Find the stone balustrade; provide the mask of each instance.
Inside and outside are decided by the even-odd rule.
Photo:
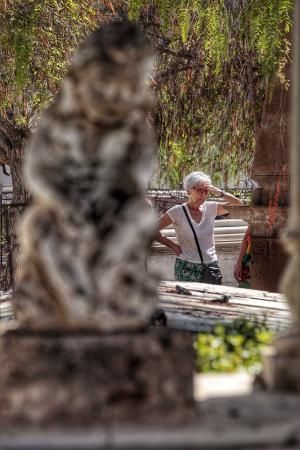
[[[226,219],[215,221],[214,237],[220,266],[223,276],[223,284],[230,286],[238,286],[233,274],[234,263],[238,255],[245,232],[247,228],[247,222],[240,219]],[[174,280],[174,271],[175,256],[170,249],[155,241],[153,242],[151,255],[148,258],[148,269],[154,272],[158,272],[161,278],[165,280]],[[161,232],[171,239],[176,241],[175,231],[173,227],[169,227]]]

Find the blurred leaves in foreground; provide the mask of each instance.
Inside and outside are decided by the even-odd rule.
[[[229,324],[222,324],[216,325],[211,333],[204,333],[198,334],[195,341],[196,357],[196,368],[198,372],[206,373],[209,372],[234,372],[244,370],[256,375],[261,369],[261,359],[262,349],[272,342],[273,334],[264,321],[251,321],[244,319],[238,319]]]

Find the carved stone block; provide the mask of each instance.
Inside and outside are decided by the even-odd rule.
[[[265,351],[263,362],[264,364],[262,376],[267,389],[272,390],[289,391],[300,392],[300,337],[299,333],[279,337],[274,343],[274,345]]]
[[[287,261],[287,255],[279,239],[267,239],[252,237],[252,247],[251,251],[253,258],[251,264],[251,287],[255,289],[266,290],[273,292],[278,292],[279,288],[279,284],[283,270]]]
[[[20,330],[7,333],[0,340],[0,420],[2,425],[67,426],[84,426],[116,422],[121,423],[174,423],[190,419],[193,413],[193,375],[194,359],[191,335],[183,332],[173,332],[163,328],[154,328],[143,332],[109,335],[91,333],[45,334],[24,333]]]

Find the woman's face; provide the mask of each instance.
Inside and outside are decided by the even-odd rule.
[[[202,200],[203,203],[206,199],[209,191],[209,185],[210,184],[201,182],[199,183],[193,187],[191,189],[189,193],[193,201],[197,201]]]

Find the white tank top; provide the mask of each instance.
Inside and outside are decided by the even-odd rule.
[[[195,222],[191,215],[186,203],[184,203],[185,208],[193,226],[198,239],[204,263],[207,264],[218,260],[215,248],[214,235],[214,221],[217,214],[218,206],[218,202],[206,201],[200,207],[202,214],[200,223]],[[182,205],[176,205],[167,211],[167,213],[173,222],[178,243],[180,245],[182,252],[178,258],[193,263],[201,263],[199,253],[195,241],[194,235],[188,222],[182,207]]]

